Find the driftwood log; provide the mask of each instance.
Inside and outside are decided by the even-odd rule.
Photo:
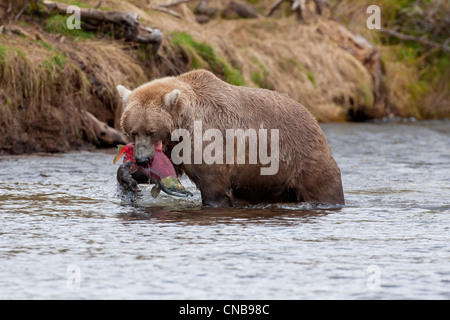
[[[194,10],[195,18],[197,22],[203,24],[209,22],[212,17],[216,15],[216,14],[219,10],[219,8],[209,6],[208,4],[209,0],[200,0],[198,4],[195,8]]]
[[[89,26],[89,28],[95,29],[106,23],[110,23],[123,28],[125,40],[145,44],[152,44],[153,48],[153,53],[156,53],[162,42],[162,34],[159,30],[140,25],[139,20],[139,16],[133,12],[103,11],[94,9],[90,9],[80,8],[80,17],[81,21]],[[67,12],[68,4],[51,2],[53,1],[44,0],[43,3],[48,10],[55,11],[59,14],[72,14]]]
[[[291,10],[296,12],[297,14],[297,19],[302,21],[303,17],[303,8],[306,4],[307,0],[277,0],[268,8],[265,14],[266,17],[270,16],[279,8],[282,3],[286,2],[290,2],[291,4]],[[322,15],[324,10],[324,8],[328,6],[327,0],[311,0],[315,3],[316,12],[318,15]]]
[[[208,6],[208,0],[200,0],[194,11],[195,14],[204,15],[212,17],[213,16],[217,13],[219,9],[215,7],[212,7]]]
[[[105,123],[99,120],[93,115],[86,111],[82,111],[81,116],[82,128],[90,139],[95,145],[104,147],[108,147],[115,146],[119,144],[126,144],[130,141],[125,134],[109,126]]]
[[[158,6],[167,8],[177,6],[184,3],[189,3],[190,0],[177,0],[175,1],[170,3],[164,4],[159,4]]]
[[[228,3],[228,5],[222,13],[222,16],[226,18],[231,18],[233,14],[233,12],[237,14],[239,17],[244,18],[259,18],[259,15],[255,9],[249,4],[242,1],[237,0],[233,0]]]
[[[298,19],[302,19],[301,5],[296,6],[296,4],[301,0],[277,0],[269,7],[265,13],[265,16],[268,17],[272,15],[284,2],[292,2],[291,9],[293,11],[297,11],[297,17]],[[294,7],[295,5],[295,9]]]
[[[450,52],[450,47],[447,43],[450,41],[449,38],[442,44],[429,40],[424,37],[419,37],[405,34],[398,32],[394,30],[386,29],[380,29],[379,32],[399,39],[403,41],[411,41],[420,43],[427,47],[432,48],[436,48],[445,52],[448,53]]]

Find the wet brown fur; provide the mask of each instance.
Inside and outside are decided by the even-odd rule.
[[[206,70],[196,70],[174,77],[168,77],[152,81],[133,90],[129,96],[121,121],[122,130],[137,141],[145,141],[146,152],[152,156],[156,142],[162,139],[165,153],[169,156],[176,142],[170,140],[170,133],[177,128],[187,129],[193,138],[193,121],[202,121],[203,129],[216,128],[222,131],[224,138],[226,129],[270,129],[279,129],[279,169],[276,175],[260,175],[261,164],[248,164],[248,142],[246,164],[236,165],[218,164],[182,164],[175,167],[179,173],[184,172],[194,182],[201,192],[204,205],[231,206],[240,203],[283,202],[306,202],[326,204],[344,204],[344,199],[340,171],[332,155],[326,139],[317,122],[305,107],[283,94],[270,90],[233,86],[221,80]],[[163,98],[177,88],[181,93],[175,106],[168,106]],[[204,141],[203,148],[210,143]]]

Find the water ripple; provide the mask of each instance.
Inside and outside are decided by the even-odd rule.
[[[143,197],[134,202],[118,194],[115,176],[117,166],[111,165],[115,150],[69,152],[62,155],[0,156],[0,298],[5,299],[450,299],[450,213],[450,164],[447,159],[450,148],[450,121],[408,124],[322,124],[335,157],[341,169],[347,206],[338,207],[291,204],[261,205],[228,209],[202,207],[200,194],[193,184],[184,177],[183,182],[195,195],[187,200],[163,195],[156,200],[150,196],[150,187],[143,186]]]

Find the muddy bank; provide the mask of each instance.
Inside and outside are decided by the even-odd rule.
[[[65,1],[65,3],[105,11],[132,12],[137,14],[142,25],[162,30],[162,44],[155,50],[155,45],[129,41],[121,28],[108,22],[94,27],[81,23],[82,29],[68,30],[66,23],[68,17],[45,7],[42,1],[20,1],[0,3],[0,153],[60,152],[76,148],[114,145],[125,139],[118,132],[122,106],[115,88],[119,84],[133,88],[151,79],[178,74],[197,68],[207,68],[231,84],[265,88],[286,93],[306,106],[319,121],[357,121],[394,116],[421,116],[414,110],[408,113],[406,108],[393,101],[399,98],[389,90],[389,83],[383,77],[382,60],[378,51],[369,41],[329,17],[329,10],[317,15],[315,10],[304,10],[302,21],[294,15],[275,14],[265,18],[263,10],[268,4],[261,2],[254,6],[257,13],[245,18],[235,19],[240,14],[229,14],[231,9],[216,1],[211,1],[208,6],[218,9],[204,21],[199,15],[199,2],[182,3],[172,7],[157,7],[159,2],[148,5],[146,1],[120,1],[102,2],[100,8],[97,1]]]

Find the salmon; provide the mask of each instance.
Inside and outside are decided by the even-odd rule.
[[[155,181],[154,186],[151,191],[151,195],[155,198],[157,198],[161,190],[170,195],[174,196],[183,197],[192,196],[192,193],[185,188],[180,182],[173,165],[169,158],[162,152],[162,142],[158,141],[155,149],[155,153],[153,158],[146,167],[138,166],[133,155],[134,144],[130,143],[126,145],[118,145],[119,152],[114,159],[112,163],[116,164],[123,155],[123,164],[129,161],[133,162],[132,166],[130,170],[132,173],[142,169],[149,178],[149,181]]]

